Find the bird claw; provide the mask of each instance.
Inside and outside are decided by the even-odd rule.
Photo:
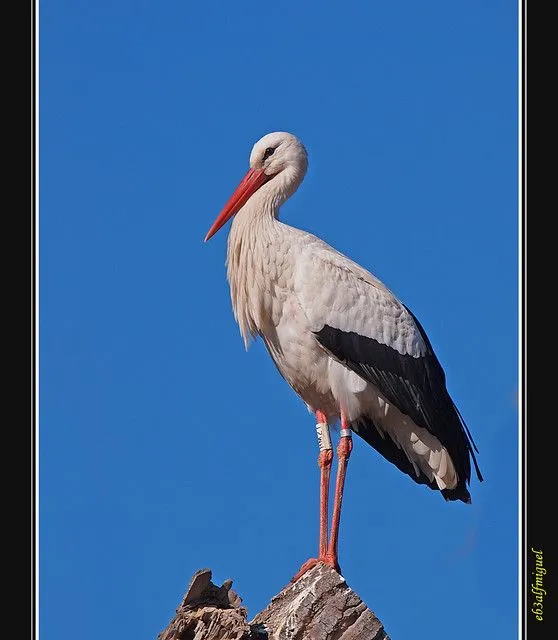
[[[292,584],[296,582],[307,572],[318,564],[322,563],[332,567],[335,571],[341,575],[341,570],[339,565],[336,559],[331,556],[325,556],[320,558],[312,558],[306,561],[301,567],[294,577],[292,578],[291,583]]]

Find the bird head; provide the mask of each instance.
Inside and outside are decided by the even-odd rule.
[[[250,157],[250,168],[230,198],[206,235],[205,241],[209,240],[223,225],[245,205],[253,194],[265,185],[269,183],[270,196],[276,195],[280,201],[286,200],[296,189],[304,177],[308,166],[307,152],[304,146],[294,135],[284,132],[274,132],[263,136],[253,147]]]

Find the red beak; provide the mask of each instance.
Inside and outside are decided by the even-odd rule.
[[[251,168],[244,177],[209,230],[204,240],[206,242],[234,215],[239,211],[253,194],[264,184],[274,176],[268,175],[261,169],[253,169]]]

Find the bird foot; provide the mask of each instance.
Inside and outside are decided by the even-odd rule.
[[[325,564],[331,567],[338,573],[341,575],[341,570],[336,558],[327,555],[319,558],[312,558],[308,560],[304,563],[296,574],[291,580],[291,584],[296,582],[308,571],[320,563]]]

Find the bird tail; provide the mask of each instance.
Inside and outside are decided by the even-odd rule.
[[[470,465],[466,464],[464,469],[457,469],[458,482],[454,488],[447,488],[441,489],[435,478],[426,474],[418,464],[412,462],[405,451],[391,438],[389,433],[378,429],[373,420],[367,416],[362,416],[351,425],[352,430],[401,471],[406,474],[417,483],[426,485],[433,490],[439,491],[446,501],[461,501],[467,504],[471,503],[471,498],[467,485],[470,474]],[[452,459],[454,466],[456,462]]]

